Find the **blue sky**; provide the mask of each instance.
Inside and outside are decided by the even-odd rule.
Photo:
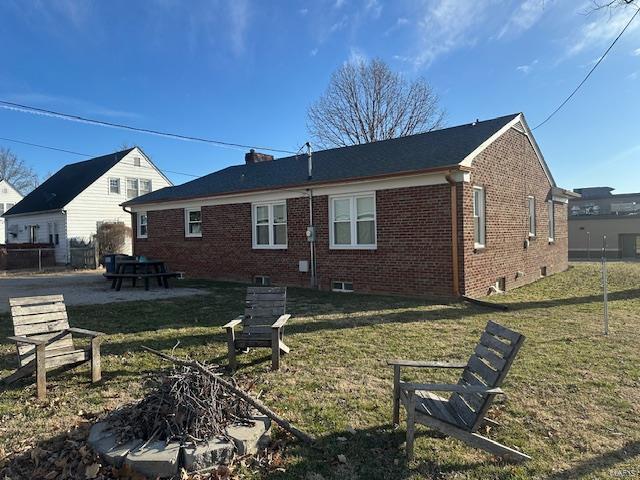
[[[307,140],[306,109],[324,90],[332,71],[347,60],[380,57],[408,77],[424,76],[433,86],[447,111],[448,126],[523,111],[532,127],[542,121],[582,79],[634,12],[630,9],[586,14],[592,2],[568,0],[411,0],[223,1],[173,0],[139,1],[3,0],[0,4],[0,99],[138,126],[241,143],[295,150]],[[534,133],[559,185],[568,188],[598,185],[614,186],[618,192],[639,191],[640,163],[640,21],[638,17],[580,92],[558,115]],[[0,109],[0,136],[7,137],[98,155],[116,150],[124,143],[140,145],[161,168],[201,175],[243,161],[244,149],[227,149]],[[83,158],[0,141],[0,146],[8,146],[42,175]],[[175,184],[190,178],[169,173]]]

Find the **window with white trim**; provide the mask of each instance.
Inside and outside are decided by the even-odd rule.
[[[347,196],[330,197],[330,247],[334,249],[351,248],[376,249],[376,220],[375,193],[366,193]]]
[[[474,231],[474,244],[475,248],[480,248],[485,246],[486,240],[486,227],[485,204],[485,192],[483,187],[479,187],[475,186],[473,190],[473,209]]]
[[[332,291],[337,292],[352,292],[354,291],[353,287],[353,283],[349,281],[332,281]]]
[[[202,223],[201,208],[191,208],[189,209],[185,209],[185,237],[202,237]]]
[[[152,184],[150,179],[134,178],[126,178],[126,196],[128,200],[151,192],[152,190]]]
[[[139,195],[144,195],[150,193],[152,190],[151,184],[151,180],[147,179],[139,179]]]
[[[253,249],[261,249],[273,248],[275,249],[287,247],[287,215],[286,202],[278,202],[276,203],[265,203],[253,204],[253,210],[252,214],[253,220]]]
[[[112,194],[119,194],[121,193],[120,186],[120,178],[110,178],[109,181],[109,193]]]
[[[536,217],[535,202],[535,198],[530,195],[527,199],[528,221],[529,237],[536,237]]]
[[[555,239],[555,214],[553,200],[548,200],[548,227],[549,231],[548,236],[548,240],[552,243]]]
[[[148,238],[148,219],[147,212],[138,212],[137,217],[137,238]]]
[[[138,180],[136,179],[127,178],[126,181],[126,199],[130,199],[134,198],[138,196]]]

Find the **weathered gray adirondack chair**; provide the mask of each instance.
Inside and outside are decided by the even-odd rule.
[[[46,371],[59,368],[68,369],[90,361],[92,382],[97,382],[101,379],[100,344],[102,333],[79,328],[70,328],[63,295],[50,295],[30,297],[14,298],[9,299],[15,335],[7,338],[17,344],[19,369],[2,380],[8,384],[30,375],[35,371],[37,384],[37,397],[42,400],[46,395]],[[79,349],[74,346],[72,334],[91,336],[91,343],[87,349]]]
[[[284,332],[284,327],[290,316],[286,311],[286,287],[248,287],[245,305],[245,313],[225,325],[227,336],[229,366],[233,370],[237,368],[236,352],[250,347],[266,347],[272,349],[272,370],[279,370],[281,353],[289,353],[289,347],[283,342]],[[234,328],[240,325],[242,326],[242,332],[236,332]]]
[[[477,430],[484,423],[497,425],[485,416],[495,396],[504,392],[500,388],[514,359],[524,340],[521,334],[489,321],[474,352],[467,363],[459,363],[388,360],[388,364],[394,367],[393,422],[396,426],[399,422],[399,406],[401,401],[407,411],[407,432],[406,451],[409,458],[413,457],[415,422],[426,425],[475,447],[509,460],[520,461],[531,459],[527,455],[478,434]],[[456,368],[463,369],[461,377],[456,385],[442,384],[423,384],[403,382],[400,378],[402,366],[421,368]],[[448,399],[439,396],[435,392],[447,392],[451,394]]]

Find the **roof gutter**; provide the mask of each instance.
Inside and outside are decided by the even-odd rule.
[[[455,170],[451,170],[445,177],[450,186],[450,196],[451,212],[450,210],[451,222],[452,268],[452,274],[453,294],[456,298],[460,296],[459,279],[459,256],[458,233],[457,194],[457,182],[453,179],[452,174]]]
[[[150,205],[168,202],[174,202],[234,196],[262,192],[269,192],[282,190],[303,189],[327,185],[337,185],[347,183],[353,183],[363,181],[375,180],[425,174],[430,174],[445,173],[450,174],[456,171],[470,172],[472,169],[462,165],[456,164],[447,166],[428,169],[422,169],[406,171],[391,174],[375,175],[351,178],[341,180],[308,182],[277,187],[269,188],[258,188],[228,192],[210,195],[200,195],[187,197],[159,199],[142,203],[134,203],[135,200],[124,202],[120,205],[121,207]]]
[[[12,214],[11,215],[10,210],[1,215],[0,216],[5,218],[12,217],[27,216],[38,215],[47,213],[60,212],[65,212],[64,208],[55,208],[57,209],[44,210],[31,212],[17,213]]]

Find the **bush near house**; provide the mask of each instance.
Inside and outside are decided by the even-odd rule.
[[[98,257],[102,260],[105,254],[114,253],[121,253],[124,249],[127,241],[131,236],[132,228],[121,222],[104,222],[99,225],[97,230],[96,239],[98,247]]]

